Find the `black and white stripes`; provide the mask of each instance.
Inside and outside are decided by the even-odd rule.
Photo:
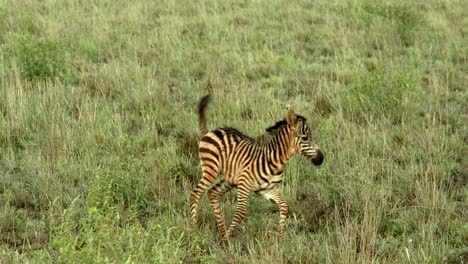
[[[276,187],[282,180],[282,171],[284,166],[293,154],[300,154],[309,159],[316,165],[320,165],[323,160],[323,155],[319,148],[310,141],[310,131],[305,118],[295,114],[291,109],[287,109],[286,118],[268,129],[265,134],[255,139],[249,137],[237,130],[229,127],[221,128],[208,132],[206,124],[205,110],[210,97],[206,96],[201,99],[199,106],[199,125],[202,136],[199,146],[199,152],[202,169],[202,177],[191,196],[191,212],[192,222],[196,221],[198,205],[203,193],[208,190],[208,197],[214,211],[217,224],[223,241],[227,240],[238,224],[242,222],[246,213],[247,200],[251,192],[255,192],[263,197],[276,203],[280,210],[280,223],[279,234],[283,235],[285,223],[288,212],[288,206],[282,197],[275,191]],[[226,231],[221,209],[220,201],[226,192],[230,191],[234,187],[238,188],[236,212],[231,224]],[[219,181],[215,185],[218,175],[222,175]]]

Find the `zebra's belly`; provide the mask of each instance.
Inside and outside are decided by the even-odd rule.
[[[274,176],[262,177],[265,179],[263,179],[259,177],[258,179],[251,188],[254,192],[267,189],[270,189],[274,187],[278,184],[282,182],[282,175],[272,175]],[[267,179],[267,181],[263,180],[266,179]]]

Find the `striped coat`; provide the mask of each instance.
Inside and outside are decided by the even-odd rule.
[[[287,109],[286,118],[267,129],[266,134],[254,139],[233,128],[219,128],[209,132],[206,125],[205,109],[211,97],[205,95],[199,103],[199,124],[202,135],[199,146],[199,152],[203,176],[191,196],[191,210],[192,222],[196,221],[197,211],[200,199],[204,192],[208,190],[208,197],[214,211],[218,229],[225,243],[238,224],[242,222],[246,213],[247,201],[250,193],[254,192],[277,204],[280,211],[279,234],[283,236],[285,223],[288,213],[288,205],[275,189],[277,185],[281,183],[283,178],[283,168],[293,154],[300,154],[311,160],[316,165],[320,165],[323,160],[323,155],[320,149],[309,140],[310,131],[305,118],[294,113],[292,109]],[[236,212],[232,222],[227,231],[224,224],[220,202],[225,193],[229,191],[234,187],[238,188]]]

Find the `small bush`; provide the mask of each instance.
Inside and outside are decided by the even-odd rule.
[[[123,208],[143,209],[146,208],[147,202],[146,198],[148,191],[142,180],[138,178],[125,175],[114,175],[106,174],[98,177],[91,181],[89,186],[88,201],[88,207],[95,207],[100,209]]]
[[[184,256],[183,248],[186,235],[181,228],[170,226],[171,223],[149,222],[144,226],[134,217],[126,217],[117,212],[107,212],[95,207],[82,208],[78,199],[63,213],[62,222],[58,225],[52,228],[51,240],[53,245],[60,253],[57,257],[58,262],[71,263],[99,263],[103,262],[130,263],[179,263]],[[128,218],[122,223],[123,218]]]
[[[111,159],[103,161],[103,168],[96,173],[96,177],[89,182],[88,188],[87,207],[95,207],[100,210],[124,210],[128,209],[142,213],[146,208],[149,195],[149,189],[142,177],[146,172],[142,159],[130,154],[126,154],[129,155],[121,158]],[[120,146],[127,151],[131,152],[127,145],[123,144]]]
[[[362,8],[370,14],[380,16],[384,18],[396,22],[396,30],[404,46],[411,46],[414,41],[414,33],[416,32],[416,28],[423,23],[423,19],[421,15],[411,6],[400,4],[385,5],[367,4]],[[362,17],[367,20],[367,15]],[[371,23],[367,22],[368,26]]]
[[[82,56],[90,61],[94,63],[99,63],[105,60],[99,46],[94,42],[95,41],[85,39],[80,41],[77,48],[80,54],[80,56]]]
[[[404,100],[415,88],[417,82],[415,78],[403,71],[389,71],[378,67],[375,71],[362,74],[351,86],[346,92],[344,105],[345,107],[346,115],[351,119],[355,121],[370,121],[375,119],[386,118],[395,123],[399,123],[403,115],[405,108]]]
[[[15,61],[18,65],[20,72],[25,79],[30,80],[43,80],[59,78],[64,79],[70,78],[73,75],[68,52],[67,54],[67,46],[64,42],[43,38],[38,38],[27,35],[21,35],[16,37],[13,44],[9,48],[9,53],[10,61]]]

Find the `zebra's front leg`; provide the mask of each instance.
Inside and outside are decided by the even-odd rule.
[[[256,192],[266,199],[276,203],[279,208],[280,214],[279,226],[279,230],[278,232],[281,238],[282,237],[284,236],[284,230],[286,222],[286,220],[288,216],[288,206],[284,199],[273,189],[262,191]]]
[[[226,236],[222,240],[227,241],[229,237],[240,223],[244,220],[246,213],[247,207],[247,203],[250,192],[250,188],[245,184],[239,184],[237,188],[238,188],[237,199],[237,205],[236,212],[233,219],[231,224],[228,229]]]

